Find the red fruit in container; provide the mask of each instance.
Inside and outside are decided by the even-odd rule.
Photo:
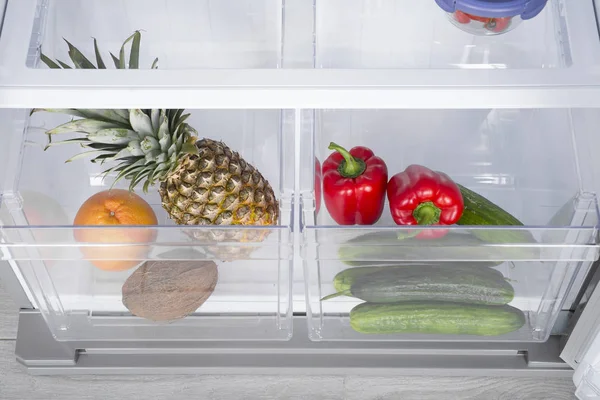
[[[485,25],[485,28],[493,32],[497,32],[497,33],[505,31],[510,25],[512,17],[504,17],[502,18],[493,18],[488,21]]]
[[[488,22],[493,18],[487,17],[477,16],[475,15],[464,13],[467,17],[474,21],[482,22],[486,23]]]
[[[454,13],[454,17],[456,21],[462,24],[467,24],[471,22],[471,19],[468,14],[465,13],[459,10],[458,10]]]
[[[511,30],[518,26],[521,22],[530,20],[540,14],[547,4],[549,0],[434,0],[442,10],[446,12],[453,25],[468,33],[476,35],[487,35],[500,34]]]

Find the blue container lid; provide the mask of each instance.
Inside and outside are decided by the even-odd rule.
[[[477,16],[495,18],[520,16],[525,20],[533,18],[541,12],[545,6],[548,0],[435,0],[438,5],[446,12],[452,13],[457,10]]]

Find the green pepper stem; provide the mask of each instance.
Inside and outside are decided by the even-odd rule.
[[[413,216],[419,225],[433,225],[438,223],[440,219],[441,211],[433,202],[429,201],[421,203],[417,206],[413,212]]]
[[[363,174],[366,168],[366,165],[364,161],[351,155],[346,149],[340,146],[333,142],[332,141],[327,149],[336,151],[344,157],[344,161],[340,165],[338,168],[339,173],[346,178],[355,178]]]

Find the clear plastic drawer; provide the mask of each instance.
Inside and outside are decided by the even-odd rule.
[[[597,223],[598,219],[597,188],[591,151],[595,117],[592,110],[537,109],[493,110],[318,110],[303,114],[302,177],[302,256],[304,265],[310,333],[313,340],[425,340],[546,341],[573,280],[587,272],[598,255]],[[315,171],[315,157],[322,164],[331,152],[327,147],[331,141],[345,147],[366,146],[386,161],[390,178],[412,164],[419,164],[448,174],[451,178],[488,199],[520,220],[524,226],[457,226],[437,228],[447,233],[437,240],[414,237],[423,227],[396,226],[392,218],[387,198],[382,216],[375,225],[340,226],[332,219],[330,206],[314,190],[329,190],[318,185],[326,171]],[[458,278],[496,282],[501,288],[501,298],[470,296],[469,289],[454,281]],[[378,279],[369,284],[369,274],[387,270],[390,281],[409,280],[415,285],[398,289]],[[420,296],[407,310],[401,307],[409,301],[397,295],[413,291]],[[495,317],[507,315],[519,323],[494,325]],[[448,282],[464,291],[451,298],[444,287]],[[474,320],[480,327],[490,323],[490,330],[469,329]],[[341,291],[343,295],[329,300],[323,298]],[[474,304],[483,304],[484,311],[470,309]],[[457,303],[450,309],[445,308],[444,302]],[[379,297],[368,297],[374,291]],[[446,294],[438,298],[438,291]]]
[[[101,52],[107,56],[105,64],[112,69],[113,63],[107,52],[112,52],[116,56],[124,40],[137,30],[143,31],[143,39],[141,47],[139,69],[150,69],[155,59],[159,59],[157,66],[161,69],[262,68],[277,68],[281,66],[282,28],[283,9],[281,0],[236,0],[214,1],[176,0],[169,1],[143,0],[126,1],[118,0],[39,0],[37,13],[38,17],[32,33],[31,48],[36,52],[40,50],[51,58],[69,59],[65,39],[80,49],[90,49],[89,59],[95,63],[92,38],[96,39]],[[35,53],[28,59],[28,67],[44,68]]]
[[[430,69],[531,69],[566,68],[572,65],[570,26],[566,24],[565,1],[559,0],[549,2],[540,14],[509,32],[496,36],[476,36],[460,30],[449,22],[445,12],[433,1],[414,2],[410,0],[391,1],[351,0],[317,1],[316,14],[316,68],[380,69],[385,68]],[[587,2],[589,7],[593,7],[592,2]]]
[[[112,162],[92,163],[85,157],[67,162],[72,156],[86,150],[77,145],[59,145],[48,148],[47,130],[69,121],[69,117],[54,113],[38,112],[29,117],[29,110],[8,109],[0,112],[3,123],[0,156],[4,167],[0,176],[0,246],[3,258],[8,260],[46,319],[54,335],[61,340],[189,339],[196,340],[285,340],[291,337],[292,218],[294,142],[286,112],[280,110],[212,111],[190,110],[189,124],[201,129],[200,137],[224,142],[262,174],[275,193],[277,218],[275,225],[225,226],[178,225],[163,205],[158,184],[148,188],[146,194],[139,185],[134,192],[142,201],[128,198],[129,183],[126,178],[115,183],[116,173],[103,173]],[[227,153],[216,153],[210,162],[231,165],[228,185],[237,179],[249,182],[234,171],[234,161],[219,159]],[[103,221],[103,226],[88,222],[74,226],[77,215]],[[116,193],[114,198],[101,197],[84,208],[90,198],[103,193]],[[148,222],[148,213],[156,215],[156,223]],[[214,187],[208,190],[216,196],[220,189]],[[119,221],[112,225],[109,214]],[[53,143],[62,139],[54,136]]]
[[[541,13],[504,34],[495,36],[474,36],[459,29],[448,20],[446,13],[433,1],[419,2],[388,0],[315,1],[295,0],[194,1],[188,0],[160,1],[8,0],[0,41],[0,86],[8,96],[0,98],[5,107],[69,107],[72,100],[82,107],[157,108],[166,103],[172,107],[205,108],[406,108],[421,107],[470,109],[480,107],[540,107],[540,98],[548,107],[597,106],[595,66],[600,65],[600,50],[593,1],[550,0]],[[65,40],[82,53],[81,63],[88,69],[102,65],[107,69],[100,71],[48,70],[41,60],[42,53],[53,60],[69,62],[69,47]],[[142,32],[138,63],[121,63],[121,44],[136,31]],[[115,58],[118,64],[136,71],[115,71]],[[102,59],[99,63],[94,43]]]

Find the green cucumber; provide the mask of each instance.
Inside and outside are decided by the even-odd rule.
[[[535,255],[530,247],[489,247],[485,241],[471,234],[451,232],[440,238],[423,240],[415,238],[399,239],[396,230],[388,230],[377,232],[371,232],[351,239],[339,246],[338,251],[338,258],[345,264],[351,266],[384,266],[398,263],[404,260],[430,260],[432,253],[439,252],[447,259],[453,260],[476,259],[484,261],[468,262],[474,266],[478,263],[482,266],[497,266],[509,259],[529,259]],[[429,263],[429,261],[413,261]]]
[[[437,246],[460,245],[477,245],[482,243],[482,241],[473,235],[466,233],[449,232],[445,235],[441,237],[429,239],[420,239],[413,237],[403,239],[399,239],[397,230],[386,230],[384,231],[371,232],[352,238],[347,241],[347,245],[361,245],[380,244],[385,245],[392,244],[409,243],[416,244],[420,243],[422,244],[426,242],[429,245]]]
[[[404,303],[380,304],[363,303],[353,308],[350,313],[350,325],[357,332],[365,334],[430,334],[453,335],[497,336],[513,332],[523,327],[526,321],[525,315],[519,310],[508,305],[500,306],[479,305],[442,302],[402,302]]]
[[[494,262],[432,262],[430,263],[388,263],[376,264],[371,266],[367,266],[348,268],[336,274],[333,281],[333,285],[336,292],[342,292],[350,289],[350,288],[356,279],[364,275],[379,271],[386,268],[402,268],[421,265],[436,265],[449,268],[463,267],[478,268],[485,268],[497,266],[500,263]],[[501,275],[501,273],[493,269],[491,270]]]
[[[372,303],[393,303],[403,301],[436,301],[461,302],[474,304],[503,305],[511,302],[514,298],[514,289],[504,278],[502,274],[496,270],[456,266],[452,268],[436,265],[416,265],[412,266],[383,268],[376,271],[359,276],[355,276],[350,288],[323,298],[325,300],[340,296],[351,296]]]
[[[464,209],[461,217],[457,224],[464,226],[523,226],[523,223],[503,209],[479,194],[457,183],[459,187],[464,201]],[[470,232],[478,238],[485,242],[492,243],[535,243],[535,240],[529,231],[521,230],[495,230],[475,229]]]
[[[361,277],[365,275],[370,274],[383,269],[385,267],[356,267],[354,268],[349,268],[342,271],[335,276],[333,282],[334,289],[338,292],[343,292],[349,290],[357,278]]]

